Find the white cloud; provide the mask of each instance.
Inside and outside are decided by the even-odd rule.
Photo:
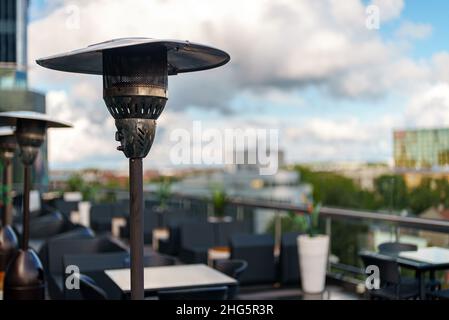
[[[407,125],[411,127],[438,127],[449,126],[449,83],[438,83],[433,85],[432,85],[421,91],[417,92],[411,96],[405,115]]]
[[[404,1],[402,0],[374,0],[370,3],[379,7],[381,18],[381,23],[385,21],[391,20],[399,17],[403,9],[404,5]]]
[[[385,116],[374,122],[362,121],[354,116],[347,119],[330,120],[326,120],[319,118],[314,118],[307,120],[302,126],[294,126],[285,124],[284,137],[285,138],[284,145],[289,151],[287,154],[288,158],[303,161],[327,161],[331,160],[346,161],[372,160],[376,161],[388,159],[391,152],[391,135],[392,129],[400,124],[400,120],[394,117]]]
[[[355,88],[340,87],[336,84],[352,78],[354,72],[360,73],[378,66],[394,64],[403,58],[397,48],[383,42],[379,35],[365,28],[366,14],[361,0],[329,1],[286,0],[280,1],[248,0],[244,2],[233,0],[220,2],[185,0],[181,1],[135,0],[131,6],[120,0],[72,1],[79,6],[79,29],[73,29],[66,24],[73,18],[64,7],[54,10],[49,16],[30,24],[30,57],[33,67],[30,77],[32,82],[44,79],[48,81],[69,81],[66,74],[56,75],[54,71],[48,71],[35,67],[34,60],[41,57],[78,48],[108,39],[127,36],[143,36],[188,39],[207,43],[230,51],[232,63],[220,71],[210,71],[194,78],[194,83],[200,88],[212,79],[215,86],[224,88],[227,93],[219,94],[196,90],[184,100],[182,94],[173,104],[188,103],[198,106],[202,101],[201,95],[209,96],[206,101],[224,105],[240,87],[274,86],[280,88],[291,86],[299,87],[319,83],[329,86],[332,92],[343,95],[360,96],[374,91],[368,87],[378,85],[376,72],[367,72],[366,85]],[[385,19],[393,19],[399,15],[403,6],[402,1],[374,1],[380,8]],[[375,91],[381,94],[390,88],[380,87]],[[389,74],[381,74],[385,78]]]
[[[49,161],[59,166],[71,166],[82,160],[94,163],[95,159],[100,166],[102,158],[109,157],[120,159],[113,154],[118,154],[115,150],[116,144],[113,138],[114,131],[116,131],[112,117],[105,117],[103,122],[99,125],[93,125],[89,118],[79,113],[76,107],[70,101],[68,94],[64,91],[52,91],[47,94],[47,113],[58,119],[64,119],[72,124],[74,128],[62,129],[55,129],[49,130],[48,136],[49,142]]]
[[[408,39],[422,39],[426,38],[430,36],[432,32],[432,26],[429,24],[418,23],[414,23],[407,21],[402,23],[396,32],[396,35],[401,38]]]
[[[365,27],[366,12],[362,0],[278,0],[213,1],[201,0],[134,0],[132,5],[121,0],[66,1],[79,7],[79,29],[73,29],[66,22],[72,18],[62,3],[43,18],[31,23],[29,29],[30,82],[32,86],[69,89],[65,91],[52,91],[48,97],[48,108],[51,113],[75,124],[75,129],[54,131],[50,136],[50,162],[59,164],[94,163],[106,159],[117,164],[126,165],[123,154],[115,150],[114,124],[103,103],[100,77],[70,74],[43,69],[34,63],[35,59],[117,37],[134,36],[187,39],[213,45],[231,53],[231,63],[219,69],[171,77],[169,81],[169,102],[160,119],[155,143],[147,161],[150,167],[167,162],[169,146],[167,133],[174,128],[190,126],[193,118],[183,111],[190,106],[222,110],[229,117],[211,123],[215,128],[238,124],[244,127],[256,125],[278,128],[285,134],[287,155],[293,154],[296,159],[371,157],[390,155],[391,128],[401,123],[396,119],[386,118],[376,123],[365,123],[354,116],[342,121],[311,118],[301,127],[267,118],[262,114],[254,113],[255,121],[238,120],[238,116],[228,112],[236,98],[245,96],[270,106],[286,104],[303,108],[304,104],[298,93],[303,88],[313,86],[334,98],[354,98],[371,99],[394,93],[416,92],[416,97],[412,98],[407,117],[416,121],[432,123],[436,118],[444,119],[444,110],[429,102],[429,95],[444,96],[444,81],[449,82],[449,54],[441,52],[429,59],[415,60],[408,57],[408,53],[401,44],[386,42],[377,31],[369,30]],[[381,24],[400,17],[405,3],[401,0],[375,0],[371,2],[380,8]],[[411,40],[430,35],[431,26],[410,22],[397,32]],[[433,115],[420,118],[421,106],[430,104]],[[437,82],[441,84],[438,90],[432,86]],[[66,147],[71,152],[62,152]]]

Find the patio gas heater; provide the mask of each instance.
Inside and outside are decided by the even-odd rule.
[[[45,295],[45,289],[44,272],[41,262],[36,254],[28,245],[29,238],[30,208],[29,197],[31,185],[31,167],[35,160],[41,146],[44,141],[47,128],[55,127],[60,128],[71,126],[68,124],[54,120],[45,114],[34,112],[19,111],[15,112],[0,112],[0,125],[15,127],[15,135],[19,149],[20,158],[24,166],[23,212],[22,236],[20,249],[11,260],[7,268],[4,281],[4,300],[37,300],[44,299]]]
[[[167,99],[168,75],[211,69],[225,64],[230,60],[230,56],[223,51],[210,47],[186,41],[168,40],[161,40],[146,38],[122,38],[93,45],[86,48],[59,55],[37,60],[38,65],[52,69],[70,72],[103,75],[103,98],[110,113],[114,118],[117,129],[115,139],[121,143],[117,149],[123,152],[129,160],[130,190],[130,215],[131,283],[131,298],[136,300],[144,298],[143,256],[143,202],[142,159],[146,157],[152,145],[155,135],[156,121],[164,109]]]
[[[18,242],[17,237],[11,226],[12,220],[12,211],[11,192],[12,180],[11,163],[17,146],[16,139],[13,131],[8,128],[1,128],[5,130],[0,131],[0,158],[3,163],[3,178],[2,182],[3,186],[2,195],[2,225],[0,228],[0,290],[3,290],[3,281],[7,265],[16,252],[18,247]]]

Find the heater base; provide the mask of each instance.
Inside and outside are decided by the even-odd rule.
[[[6,225],[0,229],[0,272],[4,272],[6,270],[7,266],[10,261],[15,255],[18,249],[18,242],[17,237],[10,225]]]
[[[4,283],[4,300],[45,300],[45,290],[44,271],[41,262],[35,252],[31,249],[23,250],[21,248],[11,261],[6,271]]]

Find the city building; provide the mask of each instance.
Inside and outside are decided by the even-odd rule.
[[[449,179],[449,128],[436,128],[434,129],[426,129],[398,130],[393,132],[393,151],[395,167],[395,172],[403,175],[408,186],[413,187],[418,186],[423,178],[430,178],[437,179],[444,178]]]
[[[400,169],[443,171],[449,172],[449,128],[442,128],[438,129],[426,129],[406,130],[394,131],[394,156],[395,168]]]
[[[1,0],[0,5],[0,111],[16,111],[20,110],[29,111],[35,111],[45,113],[45,96],[39,93],[28,89],[27,76],[27,34],[28,10],[29,0]],[[33,172],[35,187],[45,189],[48,185],[48,175],[47,144],[44,143],[34,166]],[[19,183],[22,179],[22,173],[20,161],[14,160],[14,181]]]

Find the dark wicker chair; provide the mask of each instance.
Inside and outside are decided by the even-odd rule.
[[[241,276],[248,266],[247,262],[243,260],[215,260],[214,264],[214,268],[219,271],[239,281]],[[239,290],[239,285],[228,288],[228,299],[234,299],[237,297]]]
[[[93,279],[85,275],[81,274],[79,275],[80,289],[80,290],[83,300],[107,300],[107,295],[105,291],[100,287],[99,287]]]
[[[372,299],[379,298],[377,299],[398,300],[413,299],[418,297],[419,293],[419,286],[417,281],[405,283],[401,277],[399,265],[394,258],[376,253],[368,252],[363,252],[359,254],[365,266],[366,267],[372,265],[379,267],[380,285],[380,289],[372,289],[367,292]]]

